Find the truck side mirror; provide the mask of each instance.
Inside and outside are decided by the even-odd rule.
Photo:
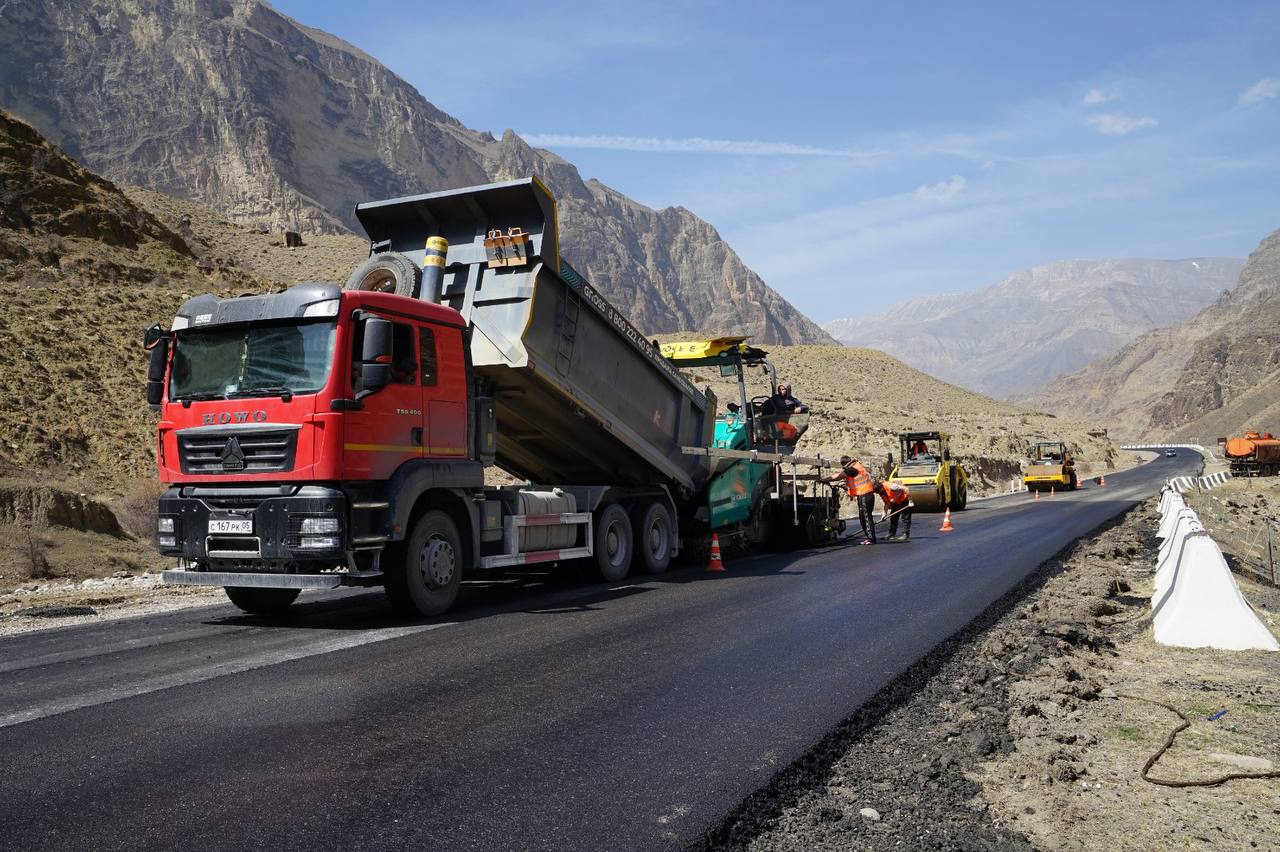
[[[366,363],[361,364],[361,380],[362,388],[360,396],[364,396],[383,389],[390,383],[391,373],[390,365],[377,363]]]
[[[143,346],[148,351],[153,350],[161,340],[165,338],[164,332],[161,326],[157,323],[152,325],[145,330]]]
[[[362,398],[385,388],[391,382],[391,366],[393,325],[390,321],[370,316],[363,321],[360,373],[361,389],[356,398]]]
[[[381,363],[389,363],[392,353],[392,323],[387,320],[371,317],[364,321],[362,353],[361,360],[367,364],[372,362]]]
[[[147,403],[154,408],[158,408],[162,402],[164,394],[164,382],[169,352],[169,338],[159,338],[150,348],[150,355],[147,379]]]

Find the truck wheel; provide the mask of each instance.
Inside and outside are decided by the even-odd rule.
[[[284,612],[300,594],[301,589],[286,589],[251,587],[225,587],[224,591],[231,602],[240,609],[248,613],[262,615],[277,615]]]
[[[407,256],[397,252],[383,252],[372,256],[360,264],[347,280],[343,289],[385,292],[403,296],[416,297],[418,293],[421,271]]]
[[[447,612],[458,595],[463,565],[463,552],[456,526],[448,514],[439,510],[432,510],[423,515],[416,523],[403,551],[405,557],[396,564],[387,566],[386,593],[394,611],[401,616],[435,616]]]
[[[641,504],[635,509],[631,519],[640,563],[647,574],[660,574],[667,570],[671,562],[674,539],[674,528],[669,510],[663,502],[656,500]]]
[[[621,506],[615,503],[605,507],[596,519],[593,546],[593,553],[597,568],[602,578],[608,582],[616,582],[625,578],[629,571],[633,550],[632,526],[627,513]]]

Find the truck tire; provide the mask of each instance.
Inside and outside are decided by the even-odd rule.
[[[225,587],[224,590],[231,603],[245,612],[258,615],[278,615],[287,610],[300,593],[301,589],[286,589],[251,587]]]
[[[453,519],[442,510],[430,510],[419,518],[405,544],[402,558],[386,566],[385,590],[393,610],[399,615],[408,617],[441,615],[451,607],[458,594],[463,566],[463,553],[460,537]]]
[[[618,582],[627,576],[634,550],[631,520],[623,507],[615,503],[603,507],[595,521],[593,552],[595,563],[601,577],[608,582]]]
[[[343,289],[385,292],[415,298],[418,294],[421,271],[407,256],[397,252],[381,252],[370,257],[360,264],[347,280]]]
[[[656,500],[639,504],[633,511],[631,518],[639,563],[647,574],[658,574],[665,572],[671,563],[675,532],[669,509],[662,501]]]

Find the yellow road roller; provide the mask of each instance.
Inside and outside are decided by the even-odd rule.
[[[952,459],[950,448],[950,436],[946,433],[933,431],[903,433],[899,435],[901,456],[899,463],[895,466],[890,458],[893,469],[889,477],[907,485],[916,510],[923,511],[963,510],[967,504],[968,476],[962,465]]]
[[[1065,443],[1060,441],[1054,442],[1044,441],[1032,445],[1029,452],[1029,460],[1024,471],[1024,483],[1029,491],[1046,491],[1055,490],[1062,491],[1075,490],[1078,484],[1073,455]]]

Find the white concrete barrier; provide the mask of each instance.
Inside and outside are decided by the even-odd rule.
[[[1202,529],[1189,529],[1175,545],[1177,556],[1169,559],[1168,575],[1164,586],[1153,598],[1154,637],[1161,644],[1192,648],[1209,647],[1226,650],[1257,650],[1280,651],[1280,644],[1245,601],[1217,544]]]
[[[1158,505],[1158,508],[1162,516],[1168,513],[1170,505],[1180,507],[1185,505],[1185,502],[1180,494],[1168,486],[1162,490]]]
[[[1220,549],[1202,525],[1195,511],[1186,506],[1184,498],[1173,488],[1165,488],[1159,500],[1161,519],[1157,533],[1162,542],[1157,555],[1152,602],[1154,637],[1161,644],[1184,647],[1211,647],[1226,650],[1261,650],[1280,651],[1280,643],[1245,601]]]
[[[1232,475],[1229,471],[1221,471],[1199,479],[1199,483],[1201,490],[1208,490],[1219,486],[1226,483],[1230,479]]]
[[[1162,545],[1158,554],[1154,581],[1155,585],[1154,599],[1158,599],[1168,590],[1176,573],[1176,569],[1185,551],[1185,543],[1190,535],[1206,533],[1196,514],[1188,509],[1177,516],[1177,522]]]
[[[1194,511],[1185,507],[1181,507],[1174,509],[1171,505],[1171,510],[1165,515],[1161,522],[1157,531],[1157,537],[1162,539],[1167,543],[1175,531],[1178,523],[1183,516],[1188,513],[1191,518],[1198,520]]]

